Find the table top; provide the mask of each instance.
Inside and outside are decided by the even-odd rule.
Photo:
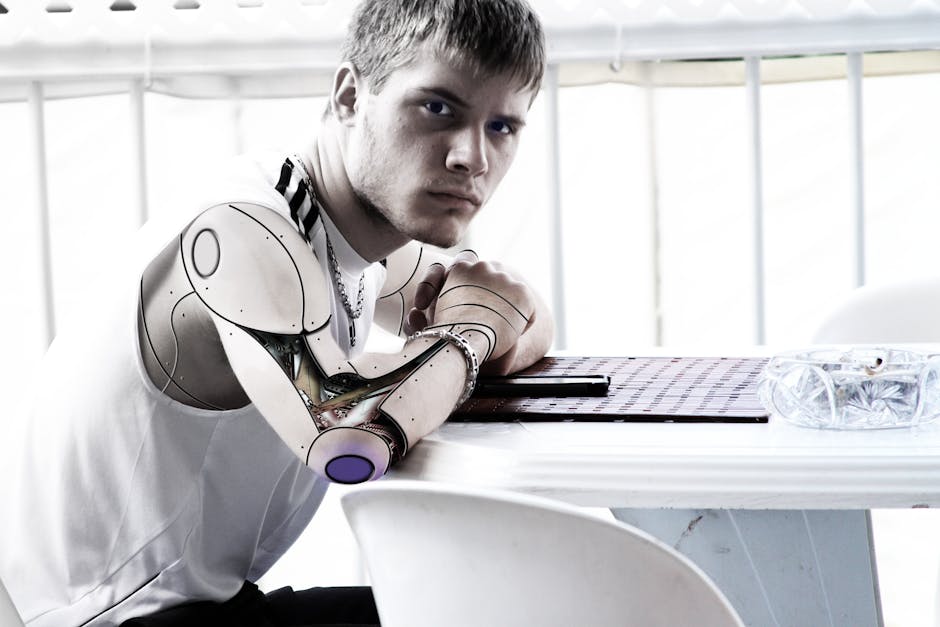
[[[864,431],[830,431],[798,427],[772,417],[768,424],[594,423],[447,423],[413,447],[404,460],[390,472],[391,476],[468,484],[535,493],[586,506],[757,509],[844,509],[940,507],[940,423],[913,428]]]

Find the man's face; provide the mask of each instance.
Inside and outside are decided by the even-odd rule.
[[[364,208],[408,238],[443,247],[456,245],[475,214],[490,197],[512,163],[533,93],[506,75],[477,76],[468,65],[434,59],[433,47],[425,45],[412,63],[391,73],[379,94],[371,93],[360,82],[355,123],[350,132],[345,158],[350,183]]]

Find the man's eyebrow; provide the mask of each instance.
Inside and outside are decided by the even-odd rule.
[[[428,95],[436,96],[448,100],[457,105],[464,108],[468,108],[469,104],[463,99],[453,92],[446,88],[442,87],[424,87],[417,90]]]
[[[460,107],[465,108],[469,108],[469,104],[459,96],[447,88],[441,87],[424,87],[417,90],[426,95],[436,96],[448,100]],[[507,114],[498,114],[497,117],[514,127],[520,129],[526,125],[526,121],[518,116]]]
[[[526,126],[526,121],[523,119],[516,116],[507,114],[498,116],[501,120],[507,123],[515,129],[519,130]]]

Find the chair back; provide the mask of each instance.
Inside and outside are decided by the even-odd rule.
[[[940,342],[940,278],[927,278],[882,285],[864,286],[856,289],[826,315],[813,337],[813,342],[828,344],[858,344]]]
[[[493,627],[527,625],[558,627],[589,624],[593,627],[658,626],[744,627],[732,607],[708,577],[686,557],[640,530],[618,522],[601,519],[570,505],[534,496],[429,483],[391,480],[359,487],[343,496],[342,505],[365,558],[383,627]]]
[[[14,605],[1,580],[0,582],[0,627],[23,627],[23,623]]]

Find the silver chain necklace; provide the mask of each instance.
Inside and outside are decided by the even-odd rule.
[[[361,315],[363,307],[365,272],[361,274],[359,279],[357,301],[354,309],[350,303],[345,284],[339,269],[339,265],[331,242],[325,222],[323,228],[327,251],[328,261],[334,285],[339,293],[344,308],[348,316],[350,345],[355,347],[356,341],[355,322]],[[321,211],[322,207],[314,192],[313,178],[307,168],[306,164],[299,155],[294,155],[294,159],[300,163],[304,180],[311,203],[317,205]]]

